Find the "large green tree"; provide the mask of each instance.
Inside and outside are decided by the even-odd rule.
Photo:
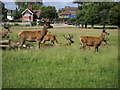
[[[116,3],[114,2],[100,2],[102,3],[97,3],[98,5],[98,9],[100,13],[99,12],[100,18],[100,19],[99,23],[102,24],[103,24],[103,28],[105,28],[105,25],[108,24],[108,20],[109,12],[112,7],[116,5]]]
[[[2,16],[1,14],[2,18],[2,20],[8,19],[7,18],[7,11],[9,11],[5,8],[5,4],[4,3],[0,1],[0,6],[2,13],[1,11]]]
[[[108,20],[109,24],[115,25],[119,26],[117,27],[120,28],[120,3],[116,3],[116,5],[110,9],[109,14]]]
[[[103,24],[103,28],[105,28],[105,25],[108,24],[112,24],[119,25],[119,9],[118,9],[120,5],[118,4],[120,3],[110,2],[88,2],[90,3],[84,2],[86,3],[82,3],[81,7],[80,5],[81,8],[78,8],[81,10],[78,10],[76,14],[77,14],[77,18],[82,22],[89,24],[91,24],[92,28],[94,25],[95,24]]]
[[[53,6],[44,6],[40,9],[42,10],[41,14],[41,18],[47,18],[52,19],[57,17],[57,12],[55,7]]]
[[[86,23],[91,24],[92,28],[93,28],[95,23],[96,25],[99,21],[99,14],[98,5],[94,3],[84,3],[83,6],[83,11],[85,12],[84,15],[84,19]]]

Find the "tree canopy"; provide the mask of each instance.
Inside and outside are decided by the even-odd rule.
[[[7,11],[8,11],[5,7],[4,3],[0,1],[0,4],[2,11],[1,15],[2,13],[2,20],[8,19],[7,18]]]
[[[56,18],[57,17],[57,13],[55,12],[57,12],[55,7],[53,6],[44,6],[40,9],[42,10],[41,14],[41,18],[50,18],[48,19],[52,18]]]
[[[109,24],[116,25],[119,27],[120,27],[119,25],[120,23],[120,19],[119,15],[120,17],[120,12],[119,7],[120,9],[120,3],[112,2],[84,2],[86,3],[82,3],[80,10],[78,10],[76,14],[78,19],[83,22],[88,23],[86,24],[91,24],[93,28],[94,24],[103,24],[103,28],[105,28],[105,24]]]

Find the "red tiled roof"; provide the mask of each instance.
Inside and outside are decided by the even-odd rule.
[[[76,7],[68,7],[66,8],[62,8],[61,13],[57,14],[60,15],[69,15],[76,14],[70,11],[75,11],[79,9]]]

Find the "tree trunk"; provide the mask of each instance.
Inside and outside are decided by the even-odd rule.
[[[84,28],[84,24],[81,24],[81,28]]]
[[[118,25],[117,29],[120,29],[120,25]]]
[[[87,28],[87,23],[85,23],[85,28]]]
[[[103,23],[103,29],[105,29],[105,23]]]
[[[94,24],[91,24],[91,28],[94,28]]]

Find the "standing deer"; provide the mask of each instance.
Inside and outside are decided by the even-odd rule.
[[[108,42],[106,42],[110,39],[105,39],[100,43],[102,44],[99,46],[103,46],[106,47],[104,46],[108,47]],[[84,48],[89,50],[95,46],[87,46]]]
[[[86,46],[94,46],[95,50],[95,52],[98,52],[98,48],[105,39],[106,35],[109,35],[109,33],[108,33],[104,30],[103,30],[100,37],[97,37],[85,36],[80,37],[80,41],[82,45],[81,48],[85,50]]]
[[[44,25],[42,32],[41,30],[31,31],[24,31],[20,32],[18,36],[19,36],[20,43],[18,47],[20,48],[25,42],[26,41],[37,42],[37,48],[40,48],[40,44],[46,34],[47,34],[48,30],[47,31],[48,27],[47,25]]]
[[[69,45],[69,46],[74,43],[73,39],[72,41],[73,35],[69,35],[71,34],[67,35],[63,35],[63,36],[68,42],[69,43],[63,45]]]
[[[1,39],[8,38],[9,38],[9,33],[13,33],[12,32],[9,28],[11,27],[4,26],[4,29],[6,29],[2,32],[0,32],[0,37]]]
[[[43,42],[44,45],[46,41],[50,41],[50,44],[54,44],[58,45],[59,44],[55,36],[55,35],[50,34],[46,34],[44,37],[42,42]]]

